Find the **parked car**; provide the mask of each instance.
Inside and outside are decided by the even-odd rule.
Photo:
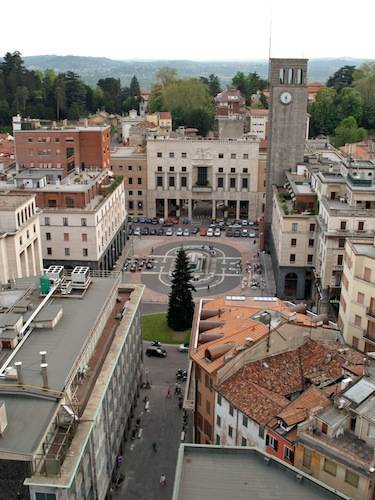
[[[221,235],[221,231],[220,228],[216,227],[218,228],[215,228],[214,232],[214,236],[217,237],[219,237]]]
[[[157,233],[156,234],[156,229],[155,228],[151,228],[150,231],[150,237],[152,235],[156,235]]]
[[[146,355],[150,357],[152,356],[155,357],[166,357],[167,355],[167,353],[165,349],[160,347],[152,346],[151,346],[146,349]]]
[[[193,227],[191,231],[191,232],[193,235],[197,235],[199,232],[199,228],[197,227]]]
[[[139,218],[137,217],[133,217],[132,222],[135,223],[139,223]]]
[[[132,264],[130,267],[130,272],[136,272],[137,269],[135,264]]]
[[[129,229],[128,227],[128,234],[129,236],[134,234],[134,230],[131,226]]]
[[[146,218],[142,217],[139,219],[139,222],[143,224],[146,223]]]
[[[190,232],[188,228],[185,228],[183,231],[183,236],[190,236]]]
[[[183,236],[183,230],[182,228],[178,228],[176,232],[176,236]]]
[[[158,219],[157,218],[153,218],[151,221],[151,222],[153,225],[157,225],[158,223]]]
[[[206,229],[202,228],[199,230],[199,235],[202,236],[206,236]]]
[[[136,227],[134,231],[134,235],[136,236],[140,236],[141,235],[141,231],[140,227]]]
[[[236,229],[233,234],[233,237],[241,237],[241,231],[237,229]]]
[[[159,224],[162,225],[163,225],[165,221],[164,222],[164,218],[159,218],[158,221]]]
[[[164,232],[163,228],[158,228],[157,231],[157,235],[159,236],[163,236],[164,234]]]
[[[252,238],[256,238],[256,233],[254,232],[249,232],[249,237]]]
[[[189,219],[185,217],[183,220],[183,223],[184,225],[189,224]]]
[[[226,236],[229,237],[233,237],[233,230],[229,229],[226,231]]]
[[[189,348],[189,344],[187,343],[183,343],[178,346],[178,351],[181,352],[188,352]]]
[[[242,229],[241,233],[241,237],[248,237],[249,235],[249,233],[247,229]]]
[[[165,233],[166,236],[173,236],[173,230],[170,228],[168,228]]]
[[[174,224],[178,224],[179,223],[179,219],[176,217],[168,217],[166,220],[166,222]]]
[[[145,236],[149,235],[150,231],[148,227],[144,227],[143,229],[142,227],[141,234],[141,235],[145,235]]]
[[[206,236],[208,237],[212,237],[214,234],[214,230],[213,228],[209,228],[207,231]]]
[[[241,222],[242,226],[247,226],[248,225],[248,221],[246,220],[242,220]]]

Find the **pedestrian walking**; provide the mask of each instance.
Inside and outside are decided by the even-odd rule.
[[[152,445],[153,450],[156,454],[157,450],[157,444],[158,443],[154,442],[153,441]]]
[[[171,398],[171,391],[169,386],[167,392],[166,396],[167,398]]]
[[[210,285],[208,283],[207,288],[207,290],[210,290]]]
[[[160,485],[165,486],[166,486],[166,478],[165,474],[161,474],[160,479]]]

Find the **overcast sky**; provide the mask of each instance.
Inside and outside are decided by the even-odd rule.
[[[3,52],[18,50],[25,56],[47,54],[68,55],[103,56],[115,59],[169,59],[224,60],[263,59],[268,58],[270,18],[272,9],[272,57],[334,57],[338,56],[375,58],[374,26],[375,0],[272,0],[263,1],[241,0],[234,1],[214,0],[114,0],[110,1],[88,0],[66,0],[59,2],[48,0],[20,0],[3,5],[2,12],[10,11],[2,23],[0,33],[0,47]]]

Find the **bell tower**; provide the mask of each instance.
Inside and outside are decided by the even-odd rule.
[[[280,185],[284,184],[284,172],[295,167],[297,163],[303,162],[306,134],[308,93],[307,88],[307,59],[287,59],[271,58],[269,62],[270,111],[269,118],[270,125],[266,175],[266,197],[265,220],[270,225],[272,217],[273,192],[272,184]]]

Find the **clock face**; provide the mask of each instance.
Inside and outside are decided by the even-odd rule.
[[[280,94],[280,101],[281,103],[286,105],[291,103],[292,101],[292,94],[289,92],[285,91]]]

